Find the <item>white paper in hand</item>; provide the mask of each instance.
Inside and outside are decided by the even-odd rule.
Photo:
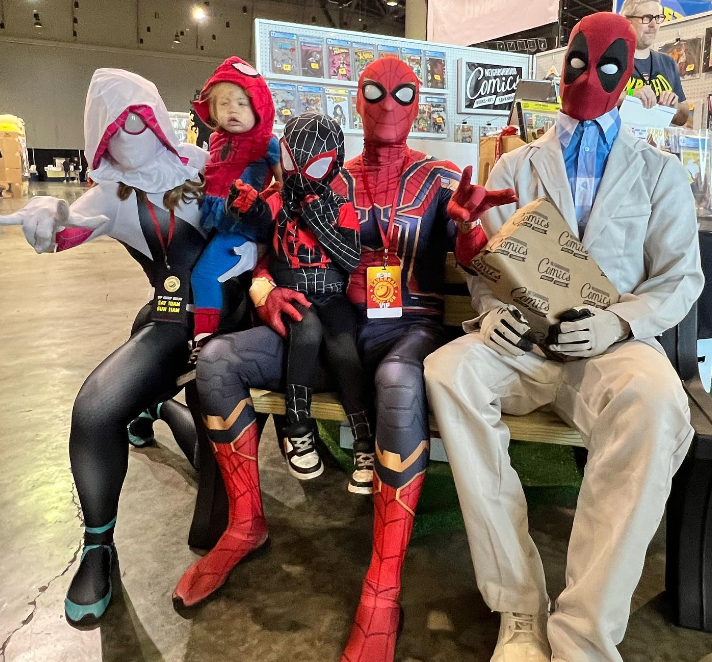
[[[669,126],[677,112],[677,109],[658,105],[650,109],[644,108],[639,98],[627,96],[624,101],[620,109],[621,120],[624,125],[649,128],[665,128]]]

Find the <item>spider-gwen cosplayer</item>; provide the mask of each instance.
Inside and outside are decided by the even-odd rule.
[[[200,224],[198,201],[203,191],[198,172],[204,165],[206,153],[191,145],[179,145],[164,103],[153,84],[135,74],[115,69],[99,69],[94,73],[88,90],[85,113],[85,144],[95,186],[71,205],[51,197],[34,197],[24,209],[0,221],[22,225],[25,236],[38,253],[67,249],[104,234],[120,241],[145,272],[155,292],[150,319],[92,372],[81,388],[74,405],[69,446],[71,466],[85,521],[84,547],[79,567],[64,602],[68,623],[87,625],[102,617],[113,595],[111,577],[117,560],[113,539],[120,493],[128,465],[127,424],[144,409],[175,394],[175,382],[187,365],[191,330],[187,315],[190,273],[207,242]],[[196,162],[189,164],[189,154]]]
[[[258,315],[265,316],[264,302],[273,286],[283,287],[305,295],[305,300],[294,305],[302,316],[300,321],[289,320],[287,325],[286,400],[287,427],[281,441],[290,473],[301,480],[315,478],[323,473],[323,464],[316,450],[311,412],[312,389],[322,340],[330,374],[334,375],[354,436],[354,470],[349,482],[349,492],[370,494],[372,490],[373,439],[369,417],[373,397],[356,346],[357,325],[356,312],[346,297],[348,275],[358,267],[361,253],[358,220],[352,203],[333,192],[329,185],[339,173],[344,161],[344,138],[340,126],[327,116],[307,112],[287,122],[280,144],[284,184],[281,194],[262,200],[253,188],[238,181],[239,194],[228,208],[247,224],[274,220],[274,234],[265,265],[272,276],[261,277],[261,268],[257,269],[251,291]]]
[[[377,408],[374,542],[373,555],[344,659],[353,662],[389,662],[393,658],[400,617],[400,571],[406,552],[429,453],[429,431],[423,379],[423,359],[444,342],[442,322],[445,256],[452,247],[455,228],[448,215],[458,220],[457,249],[473,251],[487,242],[477,219],[489,206],[513,200],[509,192],[493,193],[469,185],[469,172],[458,190],[452,194],[460,175],[455,165],[409,149],[405,142],[418,110],[418,78],[406,64],[392,57],[369,64],[360,77],[357,106],[364,123],[364,154],[347,163],[331,188],[354,203],[361,227],[362,263],[351,277],[348,295],[360,310],[359,343],[367,372],[375,376]],[[192,605],[218,588],[242,557],[267,541],[267,531],[262,509],[257,461],[258,430],[249,387],[279,390],[283,385],[283,343],[279,335],[265,326],[213,339],[203,351],[197,367],[198,390],[208,431],[220,463],[230,467],[230,479],[226,481],[231,510],[229,527],[219,544],[184,575],[175,596]],[[386,260],[401,267],[402,318],[370,318],[366,311],[368,266],[381,267]],[[281,324],[282,312],[293,316],[294,291],[276,287],[267,294],[263,308],[273,327]]]

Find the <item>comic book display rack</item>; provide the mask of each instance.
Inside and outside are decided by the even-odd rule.
[[[531,75],[532,60],[529,56],[479,49],[454,47],[421,41],[257,19],[255,23],[256,67],[266,79],[272,91],[277,113],[275,128],[278,132],[290,117],[308,111],[323,112],[339,123],[346,134],[361,134],[361,121],[356,109],[356,96],[359,75],[366,65],[379,57],[398,57],[410,65],[421,80],[419,112],[410,135],[414,137],[474,143],[481,127],[500,128],[506,124],[509,109],[505,109],[509,87],[513,84],[512,74],[527,78]],[[468,71],[472,70],[479,63],[477,90],[492,91],[486,98],[482,93],[476,100],[463,100],[460,96],[467,93],[460,72],[469,65]]]

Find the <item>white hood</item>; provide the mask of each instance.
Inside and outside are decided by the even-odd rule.
[[[194,154],[184,152],[189,147],[180,145],[171,124],[166,107],[154,84],[138,75],[119,69],[97,69],[94,73],[88,90],[84,116],[86,158],[91,169],[90,178],[97,183],[121,182],[149,193],[163,193],[180,185],[187,180],[197,180],[199,171],[187,157]],[[121,158],[121,163],[112,157],[108,150],[111,137],[122,128],[129,109],[141,116],[150,129],[134,138],[144,137],[146,145],[138,145],[137,149],[151,150],[154,154],[144,165],[133,167],[130,158]]]

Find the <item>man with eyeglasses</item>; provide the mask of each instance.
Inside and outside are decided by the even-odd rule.
[[[664,18],[661,4],[655,0],[626,0],[620,13],[628,19],[636,34],[637,39],[634,70],[630,80],[620,98],[619,105],[623,103],[626,96],[630,94],[640,99],[645,108],[652,108],[657,104],[678,109],[672,121],[674,125],[684,126],[689,116],[689,106],[682,88],[680,76],[676,62],[669,55],[651,50]]]

